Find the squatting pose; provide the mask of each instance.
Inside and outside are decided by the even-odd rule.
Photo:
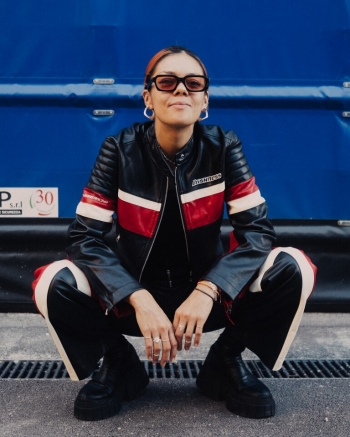
[[[122,400],[134,399],[148,384],[148,375],[135,350],[123,335],[143,336],[147,358],[163,366],[175,360],[177,351],[199,345],[203,332],[225,328],[211,348],[197,378],[197,385],[202,393],[213,399],[225,399],[228,410],[243,417],[260,418],[275,415],[275,404],[269,389],[249,372],[241,358],[242,351],[249,347],[270,369],[280,369],[296,333],[308,298],[313,288],[316,268],[302,252],[293,248],[274,247],[275,232],[267,216],[267,207],[243,153],[241,143],[235,133],[200,123],[208,116],[209,80],[206,68],[198,56],[186,48],[173,46],[162,50],[151,59],[146,69],[143,96],[146,116],[150,121],[135,124],[104,141],[68,232],[66,247],[68,258],[38,269],[34,283],[34,299],[72,379],[79,380],[89,377],[103,356],[101,367],[78,393],[74,406],[74,415],[81,420],[98,420],[118,414]],[[225,204],[232,228],[229,251],[224,252],[220,238],[220,231]],[[115,221],[117,232],[116,244],[111,246],[105,238]]]

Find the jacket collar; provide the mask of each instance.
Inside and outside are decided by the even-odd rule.
[[[169,171],[170,167],[165,159],[161,153],[160,146],[157,141],[155,133],[154,122],[147,130],[145,135],[148,143],[150,147],[152,155],[155,160],[160,167],[160,168],[164,170]],[[180,151],[176,153],[175,158],[175,162],[176,166],[179,166],[189,158],[194,148],[194,141],[193,134],[186,144]]]

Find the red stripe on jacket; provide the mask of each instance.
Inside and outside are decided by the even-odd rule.
[[[118,208],[117,213],[119,222],[122,227],[132,232],[151,238],[154,234],[156,227],[157,221],[160,213],[157,211],[149,209],[133,204],[126,202],[119,198],[118,199]]]
[[[223,211],[224,201],[224,191],[211,195],[191,201],[187,202],[183,204],[183,208],[186,225],[186,228],[189,230],[199,227],[207,225],[212,223],[219,219]]]
[[[245,196],[253,193],[259,190],[258,186],[255,183],[255,177],[253,177],[248,180],[234,186],[225,190],[225,200],[226,202],[245,197]]]
[[[81,202],[91,204],[98,207],[112,211],[115,211],[115,208],[116,204],[115,200],[102,195],[94,191],[87,188],[85,188],[82,197]]]

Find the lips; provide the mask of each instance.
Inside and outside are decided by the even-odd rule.
[[[186,102],[177,101],[171,104],[169,105],[172,106],[191,106]]]

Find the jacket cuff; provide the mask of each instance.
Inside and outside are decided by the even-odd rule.
[[[124,299],[130,295],[135,291],[143,289],[144,287],[136,281],[131,282],[124,285],[120,288],[111,293],[107,293],[109,294],[103,299],[102,299],[105,305],[108,310],[109,311],[116,306],[122,303],[124,303]]]
[[[207,280],[213,282],[220,289],[229,296],[233,299],[238,295],[241,290],[238,290],[223,277],[214,272],[209,272],[209,273],[202,277],[201,280]]]
[[[121,318],[129,315],[134,313],[135,312],[133,307],[128,303],[124,301],[121,301],[113,307],[112,311],[113,311],[117,318]]]

